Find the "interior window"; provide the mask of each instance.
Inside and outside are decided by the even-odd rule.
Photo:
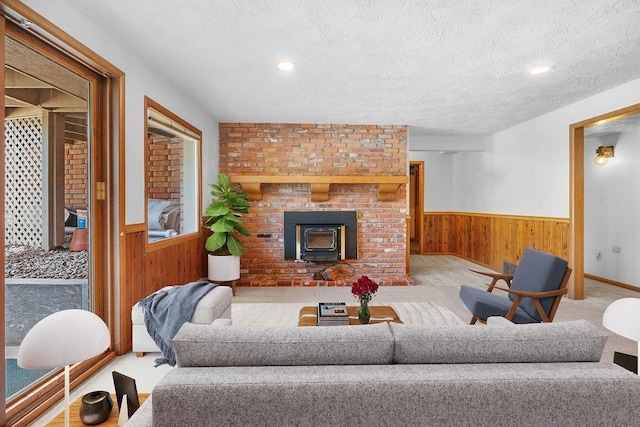
[[[199,225],[200,199],[200,170],[201,132],[149,98],[145,98],[146,126],[147,143],[146,148],[146,170],[147,226],[149,243],[161,242],[181,236],[197,233]]]

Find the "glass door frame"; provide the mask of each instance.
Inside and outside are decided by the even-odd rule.
[[[124,229],[124,191],[119,187],[124,180],[124,125],[124,73],[53,25],[47,20],[22,3],[15,1],[1,1],[0,25],[4,36],[0,44],[0,55],[4,61],[5,52],[4,39],[9,36],[36,50],[90,81],[90,102],[88,138],[93,144],[89,161],[89,176],[92,213],[92,234],[91,273],[93,286],[93,311],[105,320],[111,332],[112,342],[110,350],[105,354],[73,366],[71,372],[71,388],[77,386],[113,359],[119,346],[119,309],[115,297],[119,293],[116,284],[123,273],[119,269],[119,255],[120,230]],[[63,395],[63,377],[61,369],[57,374],[8,402],[0,398],[5,409],[0,412],[0,425],[21,422],[31,422],[56,403]],[[5,334],[5,303],[4,292],[0,292],[1,339]],[[23,19],[34,24],[27,29],[19,25]],[[0,389],[4,390],[4,366],[1,373]],[[4,115],[4,85],[2,85],[2,110]],[[4,172],[0,176],[0,183],[4,188]],[[4,156],[0,162],[4,171]],[[4,223],[4,208],[0,214]],[[0,237],[5,238],[3,227]],[[4,358],[4,345],[0,350]],[[1,76],[4,82],[4,65]],[[1,130],[4,135],[4,119]],[[4,152],[4,136],[1,144]],[[4,191],[0,201],[4,203]],[[1,257],[4,266],[4,250]],[[1,286],[5,287],[3,275]],[[95,183],[105,183],[97,187]]]

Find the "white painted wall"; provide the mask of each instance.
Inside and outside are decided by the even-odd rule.
[[[409,148],[408,157],[409,161],[425,161],[424,210],[429,212],[448,211],[453,211],[453,182],[455,175],[453,171],[454,164],[453,159],[454,154],[459,151],[470,151],[481,152],[484,148],[484,137],[462,137],[448,136],[444,137],[432,136],[413,136],[409,126]]]
[[[56,0],[25,0],[24,3],[117,67],[125,73],[125,119],[126,157],[125,161],[126,181],[126,224],[144,223],[144,151],[145,137],[143,133],[144,125],[144,95],[148,96],[203,132],[203,210],[208,205],[210,198],[208,183],[214,182],[218,167],[218,124],[215,118],[202,112],[203,110],[166,81],[159,70],[152,69],[140,60],[140,55],[130,49],[126,43],[126,38],[119,34],[109,33],[108,22],[102,22],[83,12],[81,2],[72,2]],[[185,78],[188,78],[188,68],[185,68]]]
[[[453,182],[452,178],[453,168],[452,154],[441,154],[437,152],[425,151],[409,151],[408,157],[410,161],[424,161],[425,168],[424,187],[424,210],[432,212],[445,211],[452,211],[452,186]]]
[[[453,155],[453,211],[569,218],[569,125],[593,117],[640,102],[640,79],[638,79],[497,133],[486,138],[484,152],[464,152]]]
[[[640,270],[637,266],[640,258],[640,195],[638,191],[638,183],[640,179],[640,129],[621,133],[615,142],[609,139],[593,138],[585,138],[585,232],[584,239],[585,273],[637,286],[640,284]],[[596,147],[602,145],[615,145],[615,154],[606,166],[596,166],[593,162]],[[615,254],[612,250],[613,245],[620,247],[620,252]],[[600,260],[596,260],[596,253],[600,253]]]
[[[426,170],[425,199],[425,210],[447,210],[467,212],[569,218],[569,126],[574,123],[640,102],[640,79],[638,79],[489,136],[484,139],[484,151],[465,150],[452,154],[452,162],[435,152],[417,150],[433,148],[422,138],[410,138],[409,160],[430,160]],[[451,195],[438,191],[451,185]],[[436,192],[430,187],[430,183],[438,182]],[[451,184],[446,183],[447,176],[451,176]],[[438,149],[443,149],[440,137]]]
[[[455,211],[481,213],[569,218],[569,128],[571,124],[632,105],[640,103],[640,79],[638,79],[484,138],[484,151],[459,151],[450,159],[433,152],[412,150],[426,147],[410,143],[409,160],[425,160],[426,170],[425,211]],[[597,168],[593,163],[597,142],[591,141],[586,148],[585,175],[585,272],[601,277],[640,287],[640,271],[637,267],[637,261],[640,257],[640,197],[637,184],[640,180],[640,132],[622,135],[617,143],[615,157],[607,167]],[[594,255],[596,250],[601,250],[602,260],[597,262]],[[612,253],[612,246],[620,246],[620,253]],[[444,190],[450,186],[452,191],[450,195]]]
[[[454,137],[450,136],[444,137],[431,136],[433,137],[421,136],[414,136],[410,134],[410,151],[447,151],[451,152],[456,151],[482,151],[484,148],[484,137]]]

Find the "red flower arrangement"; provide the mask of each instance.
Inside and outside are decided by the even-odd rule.
[[[366,276],[361,276],[357,281],[352,283],[351,291],[354,296],[358,298],[359,301],[363,301],[367,302],[371,300],[373,294],[375,294],[378,289],[378,284]]]

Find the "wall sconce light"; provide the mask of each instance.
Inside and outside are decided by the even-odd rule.
[[[607,164],[609,158],[614,157],[614,146],[599,146],[596,150],[596,156],[594,160],[594,163],[599,166],[603,166]]]

